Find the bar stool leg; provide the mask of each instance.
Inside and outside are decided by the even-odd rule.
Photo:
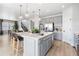
[[[16,51],[16,55],[18,55],[19,51],[19,44],[20,44],[19,40],[17,40]]]
[[[16,45],[15,37],[14,39],[13,37],[12,48],[13,54],[15,54],[16,50],[15,51]]]
[[[22,50],[22,41],[19,41],[18,39],[17,43],[16,54],[16,55],[20,55]]]
[[[13,56],[13,39],[12,37],[10,43],[11,41],[10,45],[11,53]]]
[[[23,54],[23,41],[20,41],[20,45],[21,43],[20,48],[20,52],[22,56]]]

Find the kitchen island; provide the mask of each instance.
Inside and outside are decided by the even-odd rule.
[[[45,56],[48,51],[52,46],[53,32],[46,32],[42,33],[45,35],[40,35],[38,32],[36,35],[36,33],[23,32],[17,33],[16,34],[18,35],[22,37],[23,37],[24,41],[24,47],[23,45],[24,49],[23,55],[26,56]]]

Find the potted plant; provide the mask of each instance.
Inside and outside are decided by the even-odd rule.
[[[36,28],[33,28],[32,31],[32,33],[40,33],[40,30]]]
[[[18,24],[16,20],[13,27],[13,31],[18,32]]]

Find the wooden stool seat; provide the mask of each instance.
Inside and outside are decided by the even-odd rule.
[[[23,47],[23,37],[20,36],[14,33],[11,33],[10,35],[11,39],[10,37],[11,41],[11,45],[12,49],[14,55],[18,55],[21,51],[22,53]]]

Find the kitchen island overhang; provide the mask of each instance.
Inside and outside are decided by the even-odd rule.
[[[52,46],[53,34],[53,32],[46,32],[42,33],[45,35],[40,35],[39,33],[35,33],[23,32],[16,32],[16,34],[22,37],[23,37],[24,41],[24,47],[23,45],[24,50],[23,55],[26,56],[45,56],[48,51]]]

